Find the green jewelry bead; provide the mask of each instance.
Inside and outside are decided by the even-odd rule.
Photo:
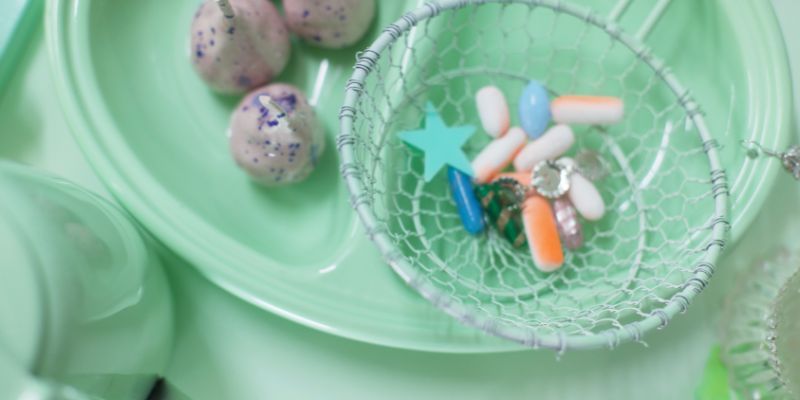
[[[475,187],[476,194],[479,199],[482,206],[492,225],[515,247],[519,247],[526,243],[524,232],[522,228],[521,214],[518,203],[518,198],[515,188],[511,188],[503,184],[491,183]]]

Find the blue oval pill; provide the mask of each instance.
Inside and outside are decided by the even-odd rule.
[[[550,101],[548,91],[542,84],[537,81],[531,81],[524,89],[519,100],[519,115],[521,126],[531,139],[535,139],[541,136],[547,128],[551,120]]]
[[[475,193],[470,177],[466,174],[452,167],[448,167],[448,177],[452,195],[457,207],[461,221],[465,229],[471,234],[480,234],[484,229],[484,215],[483,210]]]

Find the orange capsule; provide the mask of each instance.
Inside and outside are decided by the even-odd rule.
[[[535,265],[542,271],[551,272],[560,268],[564,262],[564,256],[562,244],[559,236],[557,224],[551,205],[545,198],[534,194],[526,199],[522,207],[522,216],[525,233]]]
[[[568,95],[559,97],[552,101],[551,105],[551,109],[553,120],[559,124],[577,124],[606,125],[615,124],[621,121],[624,115],[624,105],[621,99],[613,97]]]
[[[490,142],[476,157],[472,162],[472,166],[474,173],[474,182],[481,184],[489,182],[502,170],[512,163],[517,154],[524,146],[528,137],[523,130],[517,127],[512,127],[505,135]]]

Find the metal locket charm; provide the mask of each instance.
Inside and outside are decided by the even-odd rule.
[[[742,141],[742,143],[748,150],[747,156],[750,158],[755,158],[759,156],[759,152],[771,157],[778,158],[781,162],[786,171],[788,171],[796,180],[800,180],[800,146],[796,145],[791,146],[784,152],[778,152],[766,149],[759,144],[753,141]]]
[[[573,167],[566,163],[551,161],[542,161],[534,167],[531,177],[531,186],[542,196],[551,199],[556,199],[566,194],[570,187],[570,176],[573,171]]]

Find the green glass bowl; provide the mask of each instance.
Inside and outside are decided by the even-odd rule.
[[[779,362],[779,368],[781,372],[781,380],[786,387],[787,392],[796,395],[800,394],[800,337],[796,334],[800,328],[800,273],[796,272],[792,276],[781,289],[778,297],[775,301],[773,315],[775,326],[774,334],[775,340],[774,355]]]
[[[116,2],[65,0],[49,0],[46,14],[47,38],[57,84],[56,89],[73,131],[90,162],[112,192],[155,235],[197,267],[209,279],[248,302],[314,328],[358,340],[390,346],[436,351],[469,352],[511,350],[520,348],[462,326],[434,308],[396,277],[364,234],[348,202],[347,191],[339,177],[333,140],[338,128],[338,112],[355,58],[355,49],[365,48],[383,27],[419,2],[412,0],[379,3],[377,22],[366,38],[349,51],[326,51],[295,42],[289,68],[278,80],[296,84],[318,101],[317,109],[328,134],[329,146],[318,170],[304,184],[278,189],[263,189],[251,183],[229,158],[225,133],[230,112],[239,99],[212,95],[192,71],[188,56],[188,28],[197,0]],[[758,212],[780,168],[772,159],[748,160],[737,141],[747,138],[778,149],[788,144],[790,99],[787,64],[779,29],[768,2],[751,0],[742,2],[676,0],[647,43],[666,61],[703,106],[711,132],[720,133],[722,163],[729,167],[732,201],[733,240],[739,237]],[[648,10],[634,8],[622,25],[638,26]],[[592,5],[606,13],[614,1],[575,1]]]
[[[0,271],[0,353],[32,378],[74,387],[102,398],[145,397],[158,375],[164,373],[172,353],[173,319],[171,298],[165,275],[142,233],[127,214],[112,204],[70,183],[15,164],[0,161]]]
[[[33,0],[10,0],[0,3],[0,90],[4,87],[21,56],[22,52],[25,48],[26,39],[34,32],[41,17],[44,2]]]
[[[800,302],[800,275],[797,275],[800,258],[796,245],[792,243],[778,251],[767,260],[760,261],[740,273],[735,286],[731,290],[723,308],[720,328],[721,358],[728,370],[729,382],[739,399],[794,399],[799,377],[797,373],[799,349],[797,337],[798,306]]]

